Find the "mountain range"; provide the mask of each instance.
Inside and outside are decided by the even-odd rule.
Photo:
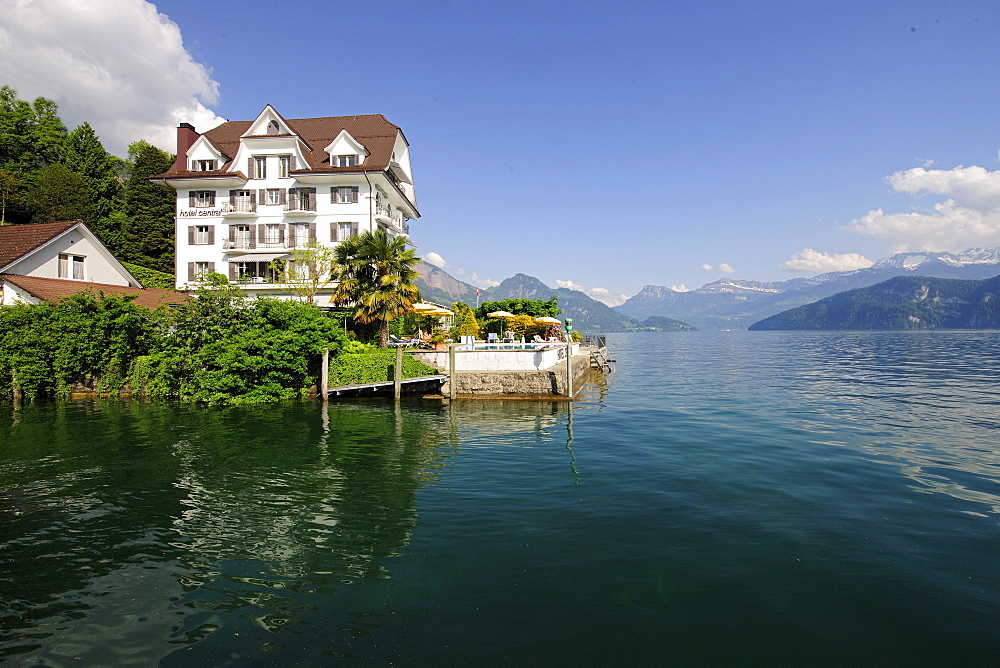
[[[810,278],[796,278],[785,281],[765,282],[731,279],[721,279],[691,291],[677,291],[664,286],[648,285],[621,305],[613,308],[577,290],[548,287],[537,278],[520,273],[489,289],[480,289],[478,299],[476,287],[453,277],[441,268],[422,262],[416,268],[420,277],[417,282],[424,299],[444,304],[460,301],[472,305],[486,301],[514,298],[546,299],[557,294],[564,316],[573,318],[575,330],[591,333],[634,331],[651,327],[681,329],[678,325],[663,327],[664,320],[648,320],[653,316],[680,321],[680,325],[701,329],[745,329],[754,323],[783,311],[814,302],[844,291],[871,286],[898,276],[917,276],[958,279],[984,279],[1000,274],[1000,248],[970,249],[958,254],[939,252],[901,253],[876,261],[870,268],[821,274]]]
[[[751,325],[749,330],[889,330],[945,328],[950,329],[994,329],[1000,327],[1000,276],[982,280],[964,280],[933,278],[918,276],[899,276],[873,286],[841,292],[813,303],[788,310]]]

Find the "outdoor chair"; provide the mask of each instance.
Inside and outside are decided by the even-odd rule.
[[[497,333],[490,332],[488,335],[487,339],[487,343],[499,343],[500,341],[499,337]]]

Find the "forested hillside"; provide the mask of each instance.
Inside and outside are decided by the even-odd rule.
[[[56,103],[40,97],[30,103],[17,97],[17,92],[7,85],[0,88],[0,224],[26,224],[61,220],[82,219],[119,259],[149,268],[174,273],[173,236],[174,192],[148,181],[148,177],[165,171],[173,162],[173,156],[140,139],[130,144],[127,159],[110,156],[88,122],[68,131],[59,116]]]
[[[749,330],[858,330],[943,329],[1000,329],[1000,276],[982,280],[963,280],[920,277],[898,277],[869,287],[842,292],[814,303],[789,310],[755,323]]]

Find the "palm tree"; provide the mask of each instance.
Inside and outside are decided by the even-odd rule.
[[[353,317],[361,323],[379,322],[379,338],[381,347],[388,347],[388,322],[411,311],[413,303],[419,299],[419,291],[415,284],[418,274],[413,268],[421,260],[414,255],[414,249],[406,249],[406,237],[390,238],[385,230],[380,229],[374,233],[367,231],[359,235],[350,237],[338,245],[335,250],[337,265],[333,276],[338,283],[331,300],[339,304],[353,304],[354,310]]]

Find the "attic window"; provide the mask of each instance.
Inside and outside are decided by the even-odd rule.
[[[267,126],[267,135],[275,135],[280,134],[280,128],[278,122],[275,120],[270,120]]]
[[[339,155],[334,157],[334,166],[341,167],[353,167],[357,165],[357,155]]]
[[[213,171],[216,169],[217,161],[215,160],[193,160],[193,171]]]

